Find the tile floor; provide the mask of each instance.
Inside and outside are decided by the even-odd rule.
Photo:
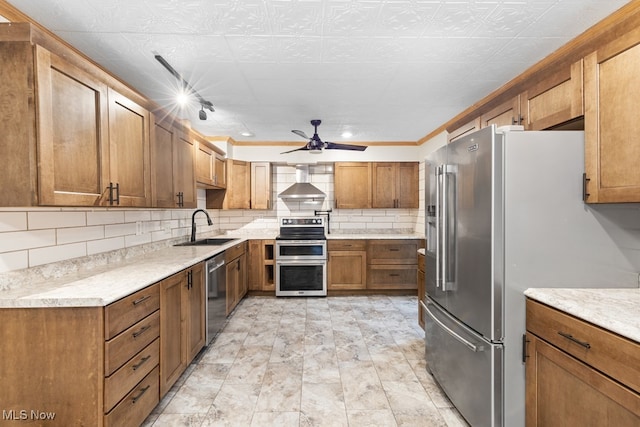
[[[250,297],[244,299],[232,314],[223,330],[209,348],[204,350],[144,423],[144,427],[171,426],[297,426],[468,426],[425,370],[423,331],[417,325],[417,299],[412,297],[359,296],[353,297],[300,298]]]

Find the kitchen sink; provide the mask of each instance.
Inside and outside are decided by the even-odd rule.
[[[173,246],[192,246],[209,245],[213,246],[218,245],[222,245],[232,241],[237,240],[237,238],[207,238],[190,242],[192,241],[177,244]]]

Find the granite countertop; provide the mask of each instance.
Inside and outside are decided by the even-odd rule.
[[[117,262],[76,273],[65,275],[56,279],[26,283],[21,287],[0,291],[0,308],[33,307],[81,307],[104,306],[209,258],[247,239],[246,237],[241,237],[224,245],[208,246],[172,246]]]
[[[530,288],[525,291],[525,296],[603,328],[640,343],[640,288],[618,289],[600,289]]]

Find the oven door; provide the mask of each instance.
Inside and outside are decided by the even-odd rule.
[[[326,240],[276,240],[276,260],[288,260],[295,261],[313,258],[326,260]]]
[[[308,260],[286,261],[276,258],[276,270],[275,274],[276,286],[276,296],[327,296],[326,271],[326,260]]]

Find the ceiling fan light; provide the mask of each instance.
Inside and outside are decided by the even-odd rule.
[[[201,110],[199,112],[199,116],[200,120],[206,120],[207,118],[207,113],[205,112],[203,107],[201,107]]]

